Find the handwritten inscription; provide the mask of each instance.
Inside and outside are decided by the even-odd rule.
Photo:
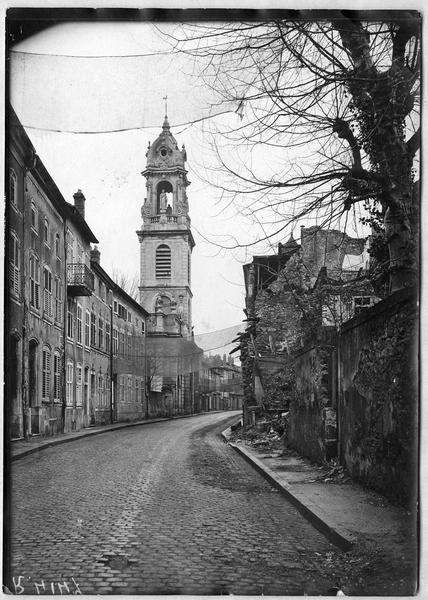
[[[13,589],[9,591],[13,594],[20,595],[25,593],[26,594],[38,595],[45,594],[59,595],[82,594],[78,584],[72,576],[70,581],[65,581],[61,582],[57,581],[46,581],[42,580],[37,582],[23,576],[19,576],[17,577],[12,577],[12,583]]]

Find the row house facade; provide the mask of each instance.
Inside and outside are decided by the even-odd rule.
[[[99,352],[93,318],[96,313],[93,305],[96,301],[94,275],[90,267],[91,243],[97,240],[87,225],[85,219],[85,198],[79,189],[74,196],[74,206],[68,205],[73,218],[67,221],[65,228],[65,243],[67,270],[67,289],[65,327],[65,420],[64,427],[65,431],[76,430],[95,422],[94,413],[97,398],[98,366],[102,362],[104,348]],[[97,399],[102,404],[102,396]],[[97,360],[100,353],[102,360]]]
[[[207,411],[214,410],[238,410],[242,408],[242,396],[243,398],[241,369],[233,363],[232,358],[216,356],[205,356],[202,360],[202,367],[199,379],[199,401],[201,405],[201,410]]]
[[[114,287],[112,320],[113,334],[112,366],[113,388],[113,399],[114,419],[121,421],[130,421],[137,419],[149,418],[150,414],[146,386],[147,365],[146,356],[146,337],[148,312],[119,286]]]
[[[98,241],[85,220],[85,198],[80,189],[75,193],[73,205],[66,201],[44,166],[14,112],[9,110],[6,205],[7,244],[5,250],[5,334],[4,338],[5,372],[5,421],[9,440],[36,434],[52,435],[122,418],[123,414],[117,407],[114,382],[121,380],[120,364],[113,365],[114,331],[116,296],[127,297],[99,265],[99,251],[90,247]],[[139,337],[140,346],[144,344],[146,312],[128,297],[138,318],[133,317],[135,338]],[[133,402],[134,413],[128,405],[126,420],[140,418],[143,411]]]

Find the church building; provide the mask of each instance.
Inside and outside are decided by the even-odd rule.
[[[146,153],[147,161],[146,169],[141,173],[146,179],[147,196],[142,207],[143,227],[137,233],[140,243],[140,303],[154,315],[152,333],[190,335],[192,330],[191,311],[192,297],[191,286],[191,254],[195,243],[191,232],[189,210],[186,189],[189,184],[185,167],[186,153],[184,146],[180,150],[175,139],[171,133],[167,117],[165,117],[161,133]]]
[[[160,394],[158,402],[172,402],[179,412],[188,412],[194,407],[195,389],[195,374],[199,371],[202,351],[193,341],[191,274],[191,255],[195,243],[192,235],[187,194],[188,180],[185,165],[187,158],[184,144],[180,150],[171,130],[166,114],[161,133],[153,143],[149,145],[146,155],[147,160],[146,167],[142,174],[146,179],[147,194],[141,212],[143,222],[141,229],[137,233],[140,244],[140,303],[150,314],[147,331],[147,345],[146,370],[151,375],[151,391]]]

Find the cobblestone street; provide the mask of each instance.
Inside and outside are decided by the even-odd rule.
[[[253,469],[218,437],[218,433],[237,418],[223,413],[165,422],[108,433],[47,449],[12,463],[9,588],[12,593],[43,594],[78,592],[92,594],[254,594],[260,595],[325,594],[332,584],[323,573],[318,557],[335,548]]]

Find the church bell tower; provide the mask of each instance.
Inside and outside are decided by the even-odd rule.
[[[143,222],[141,229],[137,233],[140,244],[140,303],[152,314],[151,333],[162,335],[190,335],[192,330],[191,253],[195,244],[191,231],[188,202],[186,190],[189,184],[185,163],[187,159],[184,144],[180,150],[171,132],[167,116],[165,116],[161,133],[153,143],[148,145],[146,169],[141,173],[146,179],[147,195],[141,210]]]

